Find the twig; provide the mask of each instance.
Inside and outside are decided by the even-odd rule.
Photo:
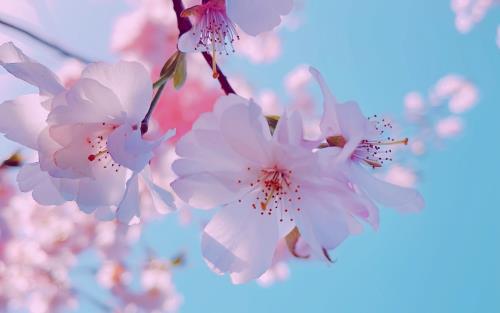
[[[141,123],[141,134],[143,134],[147,133],[148,129],[149,120],[158,102],[161,97],[161,95],[166,84],[166,80],[164,83],[160,85],[151,103],[148,111]]]
[[[33,33],[21,27],[0,19],[0,25],[4,25],[4,26],[19,32],[23,34],[53,50],[66,57],[73,58],[78,60],[84,63],[91,63],[91,60],[68,50]]]
[[[179,31],[179,37],[188,31],[192,28],[192,24],[187,17],[182,17],[181,14],[184,9],[184,4],[183,6],[182,0],[173,0],[174,10],[176,14],[178,27]],[[231,93],[235,94],[234,90],[228,81],[226,77],[217,65],[216,69],[218,76],[217,78],[221,87],[226,95]],[[212,67],[212,58],[210,54],[206,52],[202,52],[203,56],[209,66]]]

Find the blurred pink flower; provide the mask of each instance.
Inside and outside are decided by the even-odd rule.
[[[479,97],[477,89],[473,84],[462,77],[455,75],[447,75],[439,80],[436,84],[430,95],[430,99],[434,105],[438,105],[442,101],[449,99],[449,106],[450,112],[457,114],[465,112],[474,106],[477,102]]]
[[[176,90],[171,86],[167,86],[154,112],[153,117],[158,124],[160,132],[164,132],[172,128],[176,128],[176,134],[171,138],[171,142],[175,142],[182,136],[191,129],[192,125],[195,121],[202,113],[211,111],[216,100],[222,93],[219,89],[209,87],[201,80],[195,78],[188,79],[181,90]]]
[[[242,55],[246,56],[251,62],[256,63],[267,63],[271,62],[275,60],[280,56],[282,47],[281,46],[281,40],[276,32],[266,32],[260,34],[257,36],[251,36],[244,33],[240,33],[240,39],[235,43],[235,47],[239,52]]]
[[[56,75],[60,80],[62,84],[65,88],[71,88],[81,77],[81,75],[85,67],[82,63],[76,60],[71,59],[64,62],[61,68],[57,71]]]
[[[405,97],[404,103],[406,111],[408,115],[408,116],[412,116],[415,114],[421,114],[424,112],[425,108],[425,104],[421,94],[416,92],[409,92]]]
[[[79,212],[71,205],[52,207],[41,207],[28,197],[16,195],[9,204],[0,211],[0,220],[5,222],[9,234],[7,238],[1,237],[4,248],[0,250],[0,298],[5,300],[7,308],[22,311],[49,313],[69,310],[75,306],[76,300],[69,278],[69,272],[75,266],[77,256],[92,245],[94,219]]]
[[[172,280],[171,268],[168,262],[157,259],[151,259],[144,265],[140,274],[140,278],[142,290],[138,291],[129,287],[131,282],[132,276],[128,271],[125,265],[119,262],[105,262],[96,276],[101,285],[109,289],[113,295],[120,303],[119,307],[124,310],[119,309],[115,312],[127,312],[133,308],[132,312],[163,312],[170,313],[177,312],[182,302],[182,297],[177,292]]]
[[[385,175],[385,180],[392,184],[408,188],[414,188],[417,181],[417,177],[414,171],[410,168],[395,164],[390,167]]]
[[[455,25],[458,31],[462,33],[466,33],[470,31],[474,25],[482,20],[488,11],[496,2],[495,0],[451,0],[451,7],[455,14]]]
[[[425,152],[426,146],[425,148],[425,144],[422,140],[418,140],[412,140],[412,142],[410,144],[410,148],[412,152],[416,155],[423,155]]]
[[[500,48],[500,26],[498,26],[497,29],[497,34],[496,39],[497,47]]]
[[[444,141],[453,137],[462,131],[464,125],[459,115],[464,113],[473,108],[479,101],[479,92],[476,86],[471,82],[462,76],[453,74],[447,74],[436,82],[427,95],[423,95],[417,92],[412,92],[408,93],[405,99],[406,123],[414,127],[414,133],[411,137],[410,144],[410,150],[414,155],[421,156],[428,150],[430,146],[441,146]],[[447,108],[443,106],[447,103]]]
[[[141,61],[156,72],[160,70],[165,61],[176,51],[178,34],[176,18],[171,1],[157,0],[141,0],[135,10],[118,18],[114,27],[111,40],[111,47],[113,51],[120,53],[123,58]]]
[[[459,133],[460,134],[463,129],[463,123],[461,118],[457,116],[449,116],[438,121],[436,125],[436,134],[442,138],[456,137]]]

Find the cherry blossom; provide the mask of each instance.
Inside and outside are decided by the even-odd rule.
[[[143,290],[137,291],[129,287],[132,276],[125,264],[111,261],[105,262],[97,274],[98,280],[100,284],[109,289],[113,295],[121,304],[119,307],[123,307],[125,312],[167,312],[165,313],[177,312],[182,302],[182,297],[178,293],[172,280],[171,265],[166,261],[159,259],[151,259],[145,264],[141,270],[140,277],[141,286]]]
[[[118,17],[114,26],[111,39],[111,49],[116,52],[120,53],[121,57],[128,60],[139,60],[151,68],[160,70],[165,61],[165,57],[173,54],[176,50],[179,31],[177,29],[175,13],[173,11],[171,1],[155,0],[141,0],[133,11]]]
[[[410,144],[411,151],[415,156],[420,156],[430,149],[426,146],[431,145],[441,147],[444,142],[460,134],[465,124],[461,116],[476,106],[479,101],[479,92],[477,87],[469,80],[460,75],[452,74],[448,74],[439,79],[426,95],[413,91],[407,94],[404,101],[405,111],[405,127],[413,129],[412,141]]]
[[[0,262],[0,299],[4,299],[2,311],[23,311],[47,313],[58,312],[69,309],[74,308],[77,300],[69,278],[69,272],[76,265],[77,255],[91,246],[92,241],[93,227],[95,220],[79,212],[71,205],[52,207],[42,207],[38,205],[30,198],[23,195],[16,195],[0,212],[0,221],[4,221],[5,230],[1,225]]]
[[[455,14],[455,25],[458,31],[462,33],[466,33],[470,31],[474,25],[482,20],[488,11],[490,9],[496,4],[498,3],[497,0],[451,0],[451,7]]]
[[[212,113],[202,114],[191,130],[178,142],[176,151],[180,158],[173,163],[173,170],[180,177],[172,183],[172,187],[179,197],[194,207],[207,209],[223,205],[204,230],[202,240],[202,250],[206,261],[213,270],[219,273],[229,273],[234,283],[242,283],[259,277],[271,266],[274,252],[279,241],[296,227],[304,240],[311,248],[313,255],[325,261],[330,260],[326,250],[335,248],[352,232],[357,232],[360,226],[351,211],[361,210],[364,205],[349,188],[333,179],[322,176],[317,157],[310,149],[302,147],[302,124],[300,115],[296,113],[281,117],[273,136],[259,107],[253,102],[235,95],[220,97]]]
[[[33,191],[33,198],[41,204],[60,204],[67,201],[75,201],[81,210],[87,213],[96,212],[100,215],[115,214],[119,220],[126,223],[137,221],[140,215],[139,206],[139,183],[148,187],[149,194],[158,206],[171,205],[171,196],[151,181],[147,165],[153,155],[153,151],[159,144],[172,135],[170,132],[158,139],[152,140],[141,135],[139,124],[147,111],[152,95],[152,85],[147,72],[139,63],[121,62],[114,65],[99,63],[88,65],[83,72],[81,77],[70,89],[65,89],[50,70],[30,59],[11,43],[5,43],[0,48],[0,64],[13,75],[40,89],[40,95],[27,95],[3,103],[0,108],[3,118],[0,122],[0,130],[10,139],[37,151],[39,162],[28,164],[21,169],[17,178],[21,191]]]
[[[324,170],[333,176],[341,177],[368,201],[366,209],[369,214],[366,218],[374,227],[378,227],[378,215],[375,203],[394,208],[402,212],[420,211],[424,205],[424,201],[420,194],[415,190],[394,185],[381,180],[377,178],[364,167],[367,166],[374,169],[382,167],[386,162],[391,160],[394,147],[407,144],[409,139],[395,140],[388,135],[392,125],[389,121],[375,117],[370,119],[363,116],[356,102],[338,103],[326,84],[321,74],[315,69],[311,67],[311,72],[320,86],[324,97],[324,110],[321,124],[322,138],[325,138],[326,142],[320,152],[324,159]]]
[[[417,182],[417,175],[413,169],[396,164],[390,167],[385,175],[385,180],[393,184],[409,188],[414,188]]]
[[[203,52],[207,51],[212,54],[213,64],[213,71],[214,77],[217,77],[216,67],[216,58],[217,54],[228,54],[234,52],[234,44],[239,38],[236,24],[245,32],[250,35],[255,36],[261,33],[271,30],[280,24],[282,16],[287,14],[292,10],[293,0],[282,0],[270,1],[260,0],[256,1],[236,0],[208,0],[201,4],[190,7],[183,11],[182,15],[185,17],[192,16],[196,20],[192,29],[182,35],[179,39],[178,46],[181,51],[186,52]]]

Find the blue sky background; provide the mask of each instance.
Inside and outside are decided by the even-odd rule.
[[[448,143],[444,149],[435,151],[422,160],[421,167],[423,180],[419,187],[428,204],[422,213],[403,215],[382,208],[380,229],[377,233],[368,229],[361,235],[350,239],[332,254],[338,261],[333,265],[297,262],[291,264],[291,276],[288,281],[265,289],[253,283],[233,287],[227,277],[216,276],[204,265],[199,250],[199,238],[196,227],[182,228],[174,216],[151,224],[144,235],[141,245],[154,247],[159,256],[169,257],[181,250],[188,250],[188,265],[175,273],[175,282],[186,300],[180,311],[185,313],[282,312],[388,313],[413,312],[500,312],[500,226],[500,182],[500,122],[500,51],[495,44],[496,27],[500,19],[500,9],[493,10],[470,34],[462,35],[455,30],[449,1],[423,0],[305,1],[304,25],[295,32],[283,31],[284,44],[283,57],[273,64],[253,65],[239,58],[226,65],[228,74],[242,73],[258,87],[276,89],[283,94],[282,77],[299,64],[311,64],[321,69],[337,96],[342,100],[356,99],[367,114],[388,112],[397,115],[401,114],[404,95],[411,90],[426,92],[439,78],[449,73],[460,74],[473,81],[480,90],[480,104],[466,115],[466,130],[459,138]],[[108,49],[113,18],[127,9],[121,1],[57,1],[52,12],[42,14],[47,18],[44,32],[66,46],[96,59],[114,60]],[[34,44],[35,56],[53,66],[57,65],[60,58]],[[104,296],[91,281],[75,274],[75,279],[85,289],[99,297]],[[83,302],[77,312],[98,312],[90,304]],[[2,139],[2,153],[7,153],[11,147]],[[18,94],[23,87],[19,86],[7,93]],[[92,255],[87,255],[81,262],[92,262]]]

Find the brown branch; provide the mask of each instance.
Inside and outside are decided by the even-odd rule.
[[[0,19],[0,24],[6,27],[14,30],[23,34],[53,50],[66,57],[73,58],[83,63],[91,63],[92,61],[85,57],[79,55],[66,49],[35,34],[21,27]]]
[[[184,4],[183,6],[182,0],[173,0],[174,11],[175,11],[177,18],[177,23],[179,31],[179,37],[188,31],[192,28],[192,24],[187,17],[182,17],[181,14],[184,9]],[[236,94],[226,77],[218,66],[216,68],[218,74],[217,78],[222,89],[226,95],[231,94]],[[203,56],[209,66],[212,67],[212,58],[210,54],[206,52],[202,52]]]

